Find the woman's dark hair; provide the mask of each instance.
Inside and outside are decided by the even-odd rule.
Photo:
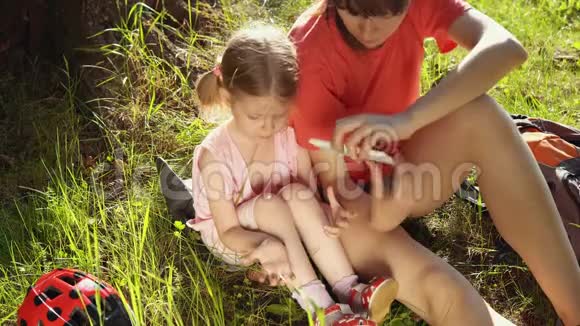
[[[334,7],[346,10],[351,14],[357,16],[363,16],[368,17],[389,15],[396,16],[404,12],[410,0],[326,0],[328,7]]]
[[[351,15],[367,17],[386,16],[396,16],[401,14],[406,10],[410,0],[321,0],[313,6],[313,13],[321,15],[326,14],[327,19],[329,11],[335,11],[339,9],[347,10]],[[356,50],[366,50],[365,46],[358,41],[347,29],[339,15],[336,13],[336,25],[346,43],[352,48]]]

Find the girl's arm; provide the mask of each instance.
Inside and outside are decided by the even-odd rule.
[[[202,177],[206,190],[210,209],[218,232],[219,237],[226,247],[242,255],[247,255],[254,251],[264,240],[272,237],[266,233],[251,231],[243,228],[239,223],[235,207],[232,198],[227,198],[225,190],[225,182],[223,177],[211,167],[216,161],[211,153],[207,151],[202,151],[199,161]]]
[[[298,182],[306,186],[316,193],[317,189],[316,186],[317,184],[316,175],[313,174],[313,169],[311,160],[308,152],[306,149],[299,147],[297,157],[297,172]]]
[[[415,130],[419,129],[443,117],[478,97],[484,94],[509,72],[524,62],[527,58],[527,52],[513,35],[492,19],[475,9],[471,9],[455,21],[450,28],[449,33],[452,39],[465,48],[471,50],[467,57],[436,86],[411,106],[408,113]]]

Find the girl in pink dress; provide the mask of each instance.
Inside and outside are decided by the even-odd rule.
[[[360,284],[339,240],[329,235],[328,217],[353,217],[336,203],[332,189],[329,193],[331,207],[321,205],[316,195],[315,182],[308,153],[297,145],[293,129],[287,126],[289,112],[296,94],[298,69],[295,49],[284,33],[272,27],[262,26],[238,32],[230,41],[215,69],[203,75],[198,82],[197,89],[203,109],[225,105],[231,110],[232,118],[212,131],[196,149],[194,154],[192,186],[196,218],[188,222],[188,226],[200,232],[203,242],[218,257],[230,264],[247,265],[259,261],[271,285],[286,284],[302,308],[313,315],[317,309],[323,309],[325,318],[317,318],[317,324],[332,325],[373,325],[384,320],[399,286],[394,280],[381,277],[375,278],[368,284]],[[310,257],[328,282],[339,301],[346,304],[336,304],[317,275],[310,261]]]

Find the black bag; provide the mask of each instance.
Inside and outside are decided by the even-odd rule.
[[[160,157],[156,157],[156,165],[160,178],[160,185],[162,193],[165,198],[168,208],[170,214],[174,220],[178,220],[184,222],[195,217],[195,211],[193,205],[193,198],[190,191],[187,186],[179,176],[172,170],[164,159]]]

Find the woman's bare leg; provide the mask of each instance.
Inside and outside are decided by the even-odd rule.
[[[481,96],[450,115],[422,129],[406,142],[403,149],[406,160],[415,165],[415,171],[431,171],[434,166],[439,174],[434,180],[425,172],[418,185],[419,200],[413,211],[413,216],[420,216],[432,211],[446,201],[457,187],[471,163],[477,165],[480,171],[479,183],[493,220],[499,232],[522,257],[553,304],[558,314],[567,325],[580,325],[580,270],[570,245],[557,210],[548,188],[530,151],[519,135],[507,113],[490,96]]]
[[[391,276],[399,282],[399,289],[397,300],[404,304],[419,315],[431,325],[463,325],[513,325],[488,306],[483,299],[468,281],[455,269],[411,238],[403,229],[399,227],[388,233],[379,232],[371,228],[365,220],[357,220],[352,223],[350,227],[343,232],[341,239],[349,257],[357,273],[362,277],[367,278],[377,275],[386,275]]]

